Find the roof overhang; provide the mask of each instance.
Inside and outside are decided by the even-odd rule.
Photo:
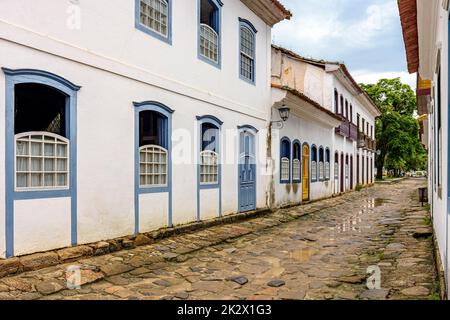
[[[284,106],[289,107],[292,114],[298,117],[311,120],[319,123],[325,126],[332,128],[338,127],[342,123],[342,119],[337,115],[322,106],[318,103],[296,90],[288,87],[283,87],[272,83],[272,87],[274,100],[273,108],[278,109]]]
[[[411,74],[417,72],[419,68],[419,47],[418,34],[417,11],[417,0],[398,0],[398,4],[400,16],[401,23],[403,32],[403,36],[405,44],[408,67],[408,70]]]
[[[290,19],[292,17],[292,13],[288,10],[277,0],[241,0],[242,4],[243,3],[249,8],[257,15],[267,24],[271,27],[280,22],[286,19]]]

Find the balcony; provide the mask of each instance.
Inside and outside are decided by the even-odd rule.
[[[368,136],[363,133],[364,132],[358,131],[357,146],[358,148],[368,150],[375,151],[376,149],[376,141],[372,139]]]
[[[340,126],[335,129],[336,134],[338,134],[349,139],[353,141],[356,141],[358,136],[358,131],[356,125],[355,125],[348,120],[341,116],[342,120],[342,122]]]

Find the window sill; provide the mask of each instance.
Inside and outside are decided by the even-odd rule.
[[[221,186],[218,184],[199,184],[199,189],[202,190],[218,189]]]
[[[255,80],[251,80],[242,76],[241,74],[239,77],[242,81],[243,81],[251,85],[256,86],[256,84]]]
[[[144,194],[161,193],[165,193],[169,192],[169,187],[167,186],[163,186],[165,187],[147,187],[139,188],[139,194]]]
[[[205,57],[199,53],[198,54],[198,59],[220,70],[221,68],[220,57],[219,60],[217,63],[212,60],[209,59]]]
[[[70,189],[60,189],[58,190],[45,190],[37,191],[39,190],[27,191],[17,191],[17,189],[14,193],[14,199],[17,200],[24,200],[39,199],[60,198],[69,198],[72,196],[71,191]]]
[[[135,25],[135,27],[136,29],[145,33],[159,40],[168,44],[168,45],[172,45],[172,40],[171,35],[169,30],[169,35],[166,37],[164,37],[164,36],[137,22]]]

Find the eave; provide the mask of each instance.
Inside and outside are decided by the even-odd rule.
[[[276,24],[286,19],[290,19],[292,17],[292,13],[288,10],[277,0],[241,0],[242,4],[243,3],[265,22],[268,25],[272,27]]]
[[[403,32],[403,36],[405,44],[408,67],[408,71],[411,73],[417,72],[419,68],[419,45],[418,34],[417,11],[417,0],[398,0],[398,4],[400,16],[401,23]]]

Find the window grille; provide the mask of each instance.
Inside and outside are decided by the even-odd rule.
[[[216,31],[207,24],[200,24],[200,54],[204,57],[214,62],[214,63],[218,63],[218,35]]]
[[[159,146],[155,145],[148,145],[140,148],[140,187],[152,187],[159,186],[163,187],[167,186],[168,164],[167,166],[168,160],[168,154],[167,150]]]
[[[140,0],[140,23],[146,27],[159,34],[165,37],[169,36],[168,35],[168,5],[167,1],[163,0]]]
[[[15,136],[15,156],[16,190],[48,190],[69,188],[69,140],[58,135],[46,132],[28,132],[19,134]]]
[[[218,184],[218,178],[219,174],[218,169],[218,153],[211,151],[207,150],[201,152],[200,155],[201,160],[200,165],[200,183],[203,185],[213,185]]]

